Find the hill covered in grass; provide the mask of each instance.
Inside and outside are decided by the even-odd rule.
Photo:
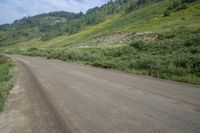
[[[1,46],[6,45],[11,45],[20,42],[30,40],[34,38],[39,38],[43,41],[46,41],[54,38],[61,35],[71,35],[79,32],[85,29],[86,27],[97,24],[104,21],[108,17],[106,16],[112,15],[116,13],[129,11],[129,12],[137,8],[141,8],[144,4],[145,5],[159,0],[141,0],[137,1],[133,0],[118,0],[114,1],[110,1],[106,4],[100,7],[96,7],[92,9],[89,9],[84,15],[82,12],[78,13],[73,13],[69,12],[61,11],[46,13],[34,16],[29,16],[15,21],[11,24],[5,24],[0,26],[0,38]]]
[[[161,78],[192,83],[200,84],[200,0],[117,0],[115,1],[111,1],[103,6],[88,10],[87,14],[72,14],[73,18],[68,18],[60,16],[63,20],[62,22],[58,22],[65,31],[59,30],[59,26],[56,25],[56,31],[60,34],[56,35],[52,34],[50,38],[48,36],[45,32],[40,31],[38,36],[31,37],[25,41],[12,42],[9,46],[3,39],[1,49],[1,50],[8,53],[18,53],[33,56],[43,56],[43,57],[59,59],[66,61],[74,61],[99,67],[109,68],[140,74],[148,75]],[[70,33],[65,26],[69,25],[69,23],[73,24],[77,29]],[[8,32],[12,32],[9,25],[8,31],[0,32],[1,38]],[[54,34],[54,29],[50,25],[50,28]],[[31,25],[28,29],[32,29]]]

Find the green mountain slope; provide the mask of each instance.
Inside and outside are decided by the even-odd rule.
[[[46,41],[54,38],[61,35],[71,35],[79,32],[92,25],[94,25],[102,22],[105,21],[108,16],[111,16],[118,13],[130,12],[143,7],[143,6],[162,0],[117,0],[115,1],[110,1],[106,4],[100,7],[96,7],[92,9],[89,9],[86,14],[81,13],[73,13],[61,11],[59,12],[54,12],[46,13],[30,17],[26,17],[19,20],[17,20],[11,24],[7,24],[3,25],[0,26],[0,46],[11,45],[21,42],[30,40],[34,38],[40,38],[41,41]]]
[[[78,14],[61,11],[59,12],[55,12],[42,14],[31,17],[25,17],[19,20],[14,21],[12,24],[8,24],[2,25],[0,27],[0,46],[8,45],[12,45],[19,42],[26,41],[30,40],[34,38],[41,38],[41,40],[45,40],[45,39],[60,35],[62,32],[60,27],[58,26],[64,23],[69,23],[70,20],[78,19],[82,17],[82,14]],[[52,32],[53,33],[55,33],[50,36],[48,35]]]
[[[103,19],[95,24],[88,25],[72,34],[62,34],[58,37],[55,37],[50,40],[43,41],[40,37],[35,37],[25,42],[22,41],[11,45],[1,47],[1,50],[11,53],[18,53],[33,56],[43,56],[48,58],[52,58],[70,61],[74,61],[99,67],[116,69],[134,73],[148,75],[161,78],[187,82],[196,84],[200,84],[200,0],[152,0],[131,0],[120,0],[118,1],[109,3],[99,8],[95,8],[92,12],[93,15],[107,11],[103,16]],[[90,11],[86,16],[91,15]],[[84,20],[85,16],[79,19]]]

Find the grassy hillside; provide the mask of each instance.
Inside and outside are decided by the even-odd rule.
[[[78,14],[67,12],[62,11],[58,12],[46,13],[30,17],[25,17],[19,20],[14,21],[12,24],[8,24],[0,25],[0,46],[5,46],[12,45],[19,42],[26,41],[30,40],[34,38],[41,38],[41,42],[43,40],[47,40],[59,35],[63,32],[60,25],[69,24],[70,22],[70,20],[81,18],[82,14]]]
[[[92,9],[89,9],[84,15],[82,12],[78,13],[73,13],[62,11],[46,13],[34,16],[25,17],[19,20],[14,21],[12,24],[8,24],[0,25],[0,46],[6,46],[15,44],[21,42],[28,41],[32,39],[37,38],[41,41],[46,41],[62,35],[66,35],[69,36],[84,30],[88,27],[93,25],[98,24],[104,21],[111,16],[115,14],[123,13],[127,13],[144,7],[146,5],[157,2],[158,1],[164,1],[162,0],[116,0],[114,1],[110,1],[102,6],[100,7],[96,7]]]
[[[43,57],[59,59],[66,61],[74,61],[99,67],[116,69],[134,73],[148,75],[161,78],[192,83],[196,84],[200,84],[200,0],[176,0],[178,1],[170,0],[161,0],[145,4],[128,12],[121,11],[112,13],[105,16],[105,20],[97,24],[90,26],[75,34],[69,35],[62,35],[47,41],[43,41],[39,38],[35,38],[25,42],[15,43],[14,45],[1,47],[1,50],[11,53],[18,53],[33,56],[43,56]]]

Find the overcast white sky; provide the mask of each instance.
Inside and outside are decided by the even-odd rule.
[[[25,16],[30,16],[42,13],[53,11],[61,11],[61,10],[73,12],[81,12],[79,11],[85,12],[87,9],[92,8],[98,6],[100,6],[108,1],[109,0],[0,0],[0,24],[10,23],[17,19],[21,18]]]

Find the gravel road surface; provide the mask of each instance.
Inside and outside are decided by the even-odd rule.
[[[11,91],[7,102],[3,112],[0,113],[0,133],[7,133],[87,133],[200,133],[200,87],[192,85],[170,81],[162,80],[149,77],[135,75],[111,70],[107,70],[55,60],[48,60],[37,57],[30,57],[15,55],[10,56],[16,61],[16,65],[15,70],[18,74],[18,80],[15,87]]]

